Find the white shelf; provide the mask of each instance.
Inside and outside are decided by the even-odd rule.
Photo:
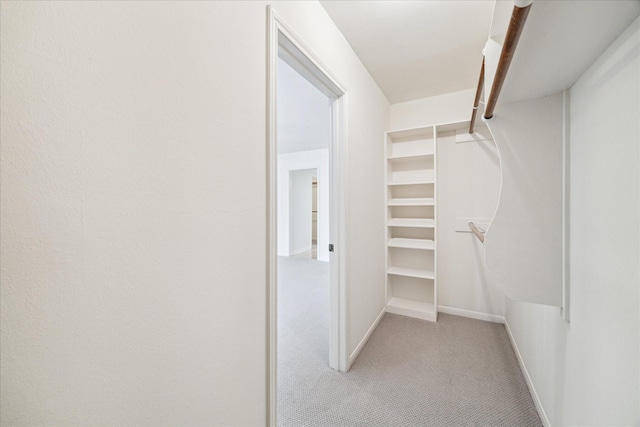
[[[435,221],[432,219],[425,219],[403,218],[393,218],[388,221],[388,227],[403,227],[426,228],[435,228]]]
[[[399,267],[390,267],[387,271],[388,274],[425,279],[434,279],[435,275],[433,271],[416,269],[412,269]]]
[[[437,154],[436,127],[426,127],[391,132],[387,133],[385,149],[386,156],[387,198],[386,262],[387,270],[386,278],[388,302],[386,312],[437,322],[436,243],[436,172]]]
[[[436,321],[437,315],[434,304],[414,300],[410,300],[396,297],[392,297],[387,304],[386,311],[390,313],[402,315],[432,321]]]
[[[388,160],[413,160],[428,159],[434,157],[434,153],[433,152],[429,153],[425,152],[426,153],[404,154],[392,155],[387,157]]]
[[[412,249],[431,250],[435,250],[435,242],[432,240],[423,239],[403,238],[391,238],[388,243],[388,247],[403,248]]]
[[[388,136],[394,140],[421,139],[433,141],[433,126],[426,126],[428,127],[413,128],[403,129],[391,131],[388,132]]]
[[[412,180],[392,181],[388,182],[388,186],[408,185],[432,184],[434,184],[434,179],[416,179]]]
[[[435,206],[434,198],[395,198],[388,201],[388,206]]]

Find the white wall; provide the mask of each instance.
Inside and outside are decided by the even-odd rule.
[[[0,2],[1,102],[1,325],[1,369],[0,423],[6,425],[260,425],[266,422],[266,198],[266,2]],[[276,2],[275,7],[287,23],[348,88],[349,235],[352,346],[356,345],[384,304],[383,192],[369,189],[383,187],[382,135],[388,126],[389,105],[318,2]]]
[[[560,93],[552,96],[509,104],[501,104],[496,110],[495,116],[487,124],[494,138],[500,156],[502,180],[498,207],[485,237],[485,259],[492,283],[511,299],[561,307],[563,299],[563,110],[563,95]]]
[[[318,192],[318,250],[317,254],[318,260],[328,262],[329,258],[328,246],[330,235],[330,195],[329,188],[330,178],[328,149],[323,149],[278,155],[278,249],[278,256],[288,256],[296,254],[300,248],[292,244],[292,210],[291,202],[293,198],[292,193],[293,183],[291,177],[292,171],[313,169],[317,170]],[[308,190],[312,190],[310,184]]]
[[[456,142],[456,132],[442,133],[438,138],[438,161],[437,168],[438,202],[438,289],[440,310],[490,320],[503,320],[505,304],[504,294],[490,282],[485,263],[483,246],[468,228],[468,221],[472,220],[486,227],[479,219],[491,219],[495,212],[499,197],[501,180],[499,159],[496,147],[487,128],[480,122],[475,126],[476,136],[483,135],[490,139],[470,142]],[[467,135],[468,130],[464,129],[460,133]],[[466,104],[465,112],[470,108]]]
[[[456,92],[391,105],[390,124],[390,129],[397,130],[413,128],[428,125],[450,123],[470,120],[475,94],[475,89],[469,89]],[[481,115],[478,115],[478,123],[480,120]]]
[[[571,142],[571,220],[570,231],[571,323],[562,321],[559,308],[512,302],[507,309],[507,321],[548,420],[555,426],[592,425],[637,425],[640,421],[640,374],[639,370],[640,350],[639,249],[640,235],[640,130],[637,123],[640,113],[639,78],[640,20],[636,19],[629,29],[599,58],[571,89],[570,120]]]
[[[6,425],[56,425],[261,424],[265,417],[265,262],[265,252],[265,76],[265,5],[245,3],[151,3],[1,2],[2,108],[1,112],[2,252],[1,424]]]

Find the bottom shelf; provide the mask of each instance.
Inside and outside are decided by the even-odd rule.
[[[386,312],[422,319],[435,322],[437,319],[437,313],[434,304],[418,301],[395,297],[392,297],[387,304]]]

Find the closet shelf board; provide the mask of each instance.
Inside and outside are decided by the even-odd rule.
[[[388,247],[413,249],[430,250],[435,250],[435,244],[433,240],[423,239],[401,238],[391,238],[388,243]]]
[[[387,271],[388,274],[425,279],[430,279],[432,280],[436,277],[433,271],[426,270],[405,268],[399,267],[390,267]]]
[[[386,158],[389,160],[409,160],[422,159],[426,159],[434,157],[434,153],[418,153],[414,154],[409,154],[391,155]]]
[[[388,226],[393,227],[404,227],[427,228],[435,228],[435,221],[432,219],[397,218],[393,218],[388,221]]]
[[[436,316],[437,316],[434,304],[419,301],[411,300],[396,297],[392,297],[387,304],[386,311],[390,313],[413,317],[431,321],[436,321]]]
[[[434,180],[432,179],[417,179],[415,180],[410,180],[392,181],[388,182],[388,186],[410,185],[434,184]]]
[[[388,201],[388,206],[435,206],[434,198],[395,198]]]

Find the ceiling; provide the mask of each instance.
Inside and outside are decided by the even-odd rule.
[[[380,1],[376,0],[320,0],[321,4],[343,34],[391,104],[475,88],[482,60],[482,52],[489,35],[501,44],[515,3],[509,0],[417,0]],[[558,1],[534,1],[500,99],[502,104],[549,95],[569,88],[588,67],[640,13],[640,0]],[[488,76],[486,85],[492,84]],[[496,63],[486,65],[495,68]]]
[[[488,38],[495,0],[458,1],[454,0],[387,1],[321,0],[320,2],[350,44],[391,104],[473,88],[476,86],[482,57],[482,50]]]
[[[278,137],[277,150],[278,154],[321,149],[329,147],[330,131],[330,99],[321,92],[283,60],[278,59],[278,101],[277,105],[278,131]]]

